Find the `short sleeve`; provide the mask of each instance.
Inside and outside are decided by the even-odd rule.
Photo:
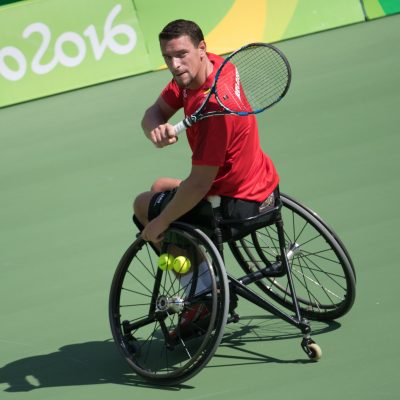
[[[183,96],[182,91],[179,87],[174,80],[171,80],[167,86],[165,87],[161,93],[161,96],[166,103],[170,106],[175,109],[179,109],[184,106],[183,105]]]

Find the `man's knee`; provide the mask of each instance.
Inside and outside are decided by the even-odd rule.
[[[139,221],[145,226],[148,222],[148,211],[150,202],[152,197],[153,197],[154,193],[150,192],[144,192],[137,196],[135,200],[134,201],[133,207],[134,213]]]
[[[171,190],[175,188],[180,185],[181,182],[182,181],[174,178],[159,178],[152,185],[150,190],[153,192],[162,192]]]

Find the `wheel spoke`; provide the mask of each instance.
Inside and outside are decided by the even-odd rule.
[[[354,302],[355,288],[355,280],[352,264],[347,252],[343,245],[319,217],[314,213],[294,200],[285,195],[281,195],[283,206],[281,212],[284,225],[284,236],[286,243],[286,254],[293,249],[289,262],[297,299],[302,315],[309,319],[326,320],[337,318],[348,312]],[[238,242],[232,242],[230,246],[239,263],[245,272],[251,272],[255,266],[260,270],[275,262],[280,252],[277,228],[274,224],[260,229]],[[288,278],[286,274],[280,277],[263,279],[255,283],[266,295],[291,310],[295,311],[294,299],[291,293]]]

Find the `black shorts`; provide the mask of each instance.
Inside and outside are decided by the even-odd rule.
[[[262,202],[250,201],[221,196],[221,204],[218,211],[224,220],[241,220],[255,216],[265,212],[274,207],[276,198],[279,197],[279,190],[277,187],[274,192],[266,199]],[[209,201],[203,199],[191,210],[177,220],[201,227],[215,226],[215,213]],[[155,193],[150,202],[148,213],[148,219],[151,220],[157,217],[171,200],[178,189]]]
[[[208,226],[213,224],[213,220],[214,214],[210,203],[206,200],[201,200],[195,207],[185,214],[181,216],[178,220],[184,222],[189,223],[193,225],[200,226]],[[174,196],[177,190],[177,188],[173,190],[155,193],[151,200],[149,205],[148,216],[149,221],[157,217],[171,200]]]

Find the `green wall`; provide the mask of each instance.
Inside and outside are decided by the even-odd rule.
[[[200,3],[196,0],[186,0],[183,8],[181,0],[27,0],[23,1],[2,1],[0,9],[0,107],[112,80],[163,68],[164,64],[159,49],[158,34],[164,25],[174,19],[180,18],[196,20],[203,29],[209,50],[219,54],[225,54],[247,43],[261,41],[272,43],[295,37],[359,22],[399,11],[400,0],[365,0],[364,5],[358,0],[204,0]]]

